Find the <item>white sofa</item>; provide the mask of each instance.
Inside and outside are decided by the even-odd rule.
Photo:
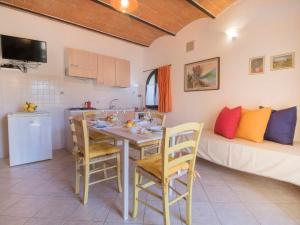
[[[198,156],[209,161],[234,169],[279,180],[291,183],[300,186],[300,142],[295,142],[293,146],[282,145],[274,142],[266,141],[262,143],[256,143],[241,139],[236,139],[230,140],[218,135],[214,134],[213,131],[205,130],[202,135],[200,145],[198,152]]]

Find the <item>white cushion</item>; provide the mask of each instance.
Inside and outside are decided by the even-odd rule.
[[[230,140],[215,134],[210,130],[205,130],[202,135],[198,152],[198,156],[210,161],[230,168],[255,174],[295,184],[300,186],[300,142],[295,142],[293,146],[284,145],[269,141],[265,141],[262,143],[256,143],[241,139],[236,139]]]

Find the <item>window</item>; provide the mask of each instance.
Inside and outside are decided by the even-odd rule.
[[[156,69],[157,70],[153,70],[148,77],[146,83],[146,95],[145,93],[146,99],[145,97],[146,104],[146,108],[151,109],[158,109],[158,91],[157,78],[157,74],[158,70]]]

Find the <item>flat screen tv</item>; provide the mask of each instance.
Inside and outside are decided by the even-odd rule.
[[[47,63],[47,46],[46,42],[42,41],[28,39],[4,35],[1,35],[1,41],[2,57],[3,59],[18,60],[23,61],[34,62]]]

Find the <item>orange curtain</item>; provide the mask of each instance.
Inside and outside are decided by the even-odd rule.
[[[171,85],[170,70],[171,66],[169,64],[168,66],[164,66],[159,68],[158,71],[157,80],[159,92],[159,100],[158,111],[161,112],[171,112],[172,110],[172,104]]]

